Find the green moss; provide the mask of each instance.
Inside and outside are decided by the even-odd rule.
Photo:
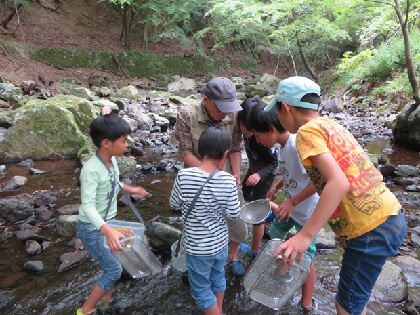
[[[72,50],[59,48],[39,47],[32,47],[30,50],[30,58],[37,61],[63,68],[72,68],[76,67],[109,69],[115,72],[123,72],[128,75],[141,77],[146,76],[172,75],[176,74],[183,75],[195,73],[198,74],[204,74],[219,71],[231,67],[236,67],[248,70],[254,70],[256,66],[256,61],[252,59],[246,59],[234,61],[215,57],[192,56],[191,57],[162,55],[140,54],[132,52],[98,52],[86,50]]]

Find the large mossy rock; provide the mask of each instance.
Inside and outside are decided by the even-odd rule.
[[[420,106],[410,103],[405,106],[402,111],[398,114],[393,127],[393,134],[394,138],[397,143],[407,147],[414,150],[420,151]]]
[[[33,100],[28,102],[23,106],[15,111],[13,117],[12,126],[7,129],[0,140],[0,161],[15,161],[29,158],[33,159],[37,159],[69,157],[74,157],[79,149],[84,145],[87,140],[88,129],[92,120],[99,115],[99,109],[88,100],[68,95],[61,95],[45,100]]]

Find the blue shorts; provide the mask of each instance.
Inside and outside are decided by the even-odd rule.
[[[288,221],[286,221],[285,217],[284,219],[280,221],[274,220],[271,226],[269,233],[271,239],[278,238],[284,240],[285,240],[288,233],[293,227],[296,228],[297,232],[299,232],[302,228],[302,226],[291,218],[290,217]],[[317,237],[316,235],[306,252],[307,253],[309,254],[312,259],[314,258],[316,251],[316,247],[315,245]]]
[[[97,230],[95,226],[89,223],[78,221],[77,226],[77,233],[85,248],[96,262],[97,261],[103,272],[100,277],[97,283],[100,288],[104,290],[109,290],[113,285],[121,276],[123,268],[115,256],[108,247],[105,246],[105,236],[101,232]]]
[[[208,256],[195,256],[187,253],[186,257],[191,294],[197,305],[200,310],[206,310],[214,306],[217,302],[215,294],[223,292],[226,290],[225,267],[228,255],[228,249],[226,246],[222,251],[214,255]]]
[[[370,297],[372,289],[388,257],[394,256],[398,254],[398,248],[401,244],[407,231],[406,223],[401,213],[391,216],[383,223],[371,231],[348,241],[343,255],[342,264],[336,299],[341,306],[350,314],[361,314]]]

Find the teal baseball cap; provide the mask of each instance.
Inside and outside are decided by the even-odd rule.
[[[302,97],[309,93],[315,93],[320,97],[320,88],[318,84],[311,80],[305,77],[298,76],[294,76],[283,80],[279,83],[275,97],[271,101],[263,110],[268,111],[275,109],[277,102],[284,102],[292,106],[312,109],[317,110],[319,105],[301,101]]]

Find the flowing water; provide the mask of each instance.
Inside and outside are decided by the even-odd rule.
[[[81,306],[91,289],[99,272],[99,268],[89,259],[78,265],[60,273],[56,272],[60,264],[59,258],[61,254],[74,251],[70,238],[60,238],[52,228],[42,230],[40,234],[51,238],[51,246],[36,256],[27,256],[25,249],[25,244],[13,237],[0,244],[0,314],[44,314],[63,315],[74,314],[76,309]],[[180,273],[175,271],[170,264],[169,254],[155,253],[165,267],[157,276],[134,280],[124,277],[117,282],[114,294],[119,306],[113,309],[112,314],[200,314]],[[21,175],[29,177],[29,183],[13,193],[0,193],[0,198],[21,193],[32,193],[37,190],[48,190],[54,192],[57,198],[55,210],[65,205],[80,203],[80,192],[77,183],[77,162],[71,159],[61,161],[36,161],[35,167],[48,172],[42,175],[29,175],[27,168],[11,164],[7,166],[5,181],[15,175]],[[224,305],[224,312],[229,315],[244,314],[301,314],[298,307],[300,296],[299,290],[294,296],[289,305],[277,312],[251,300],[244,290],[241,278],[235,278],[227,268],[227,286]],[[179,216],[170,209],[168,199],[176,173],[164,173],[162,174],[148,174],[136,180],[135,184],[145,187],[154,197],[136,206],[146,222],[159,214],[163,216],[166,223],[170,217]],[[333,286],[326,280],[339,269],[341,254],[339,250],[319,252],[314,260],[317,271],[317,282],[314,296],[317,306],[316,314],[335,314]],[[418,153],[392,146],[393,151],[386,155],[393,165],[404,164],[418,165],[419,160]],[[403,314],[401,304],[391,305],[370,301],[368,314]],[[22,266],[28,260],[41,260],[44,265],[43,271],[37,273],[24,270]],[[381,152],[387,148],[391,148],[391,144],[386,140],[377,139],[368,150]],[[120,208],[118,218],[135,222],[135,217],[129,208]],[[138,158],[138,164],[160,160],[160,155],[146,152],[146,156]],[[240,255],[248,266],[252,262]]]

